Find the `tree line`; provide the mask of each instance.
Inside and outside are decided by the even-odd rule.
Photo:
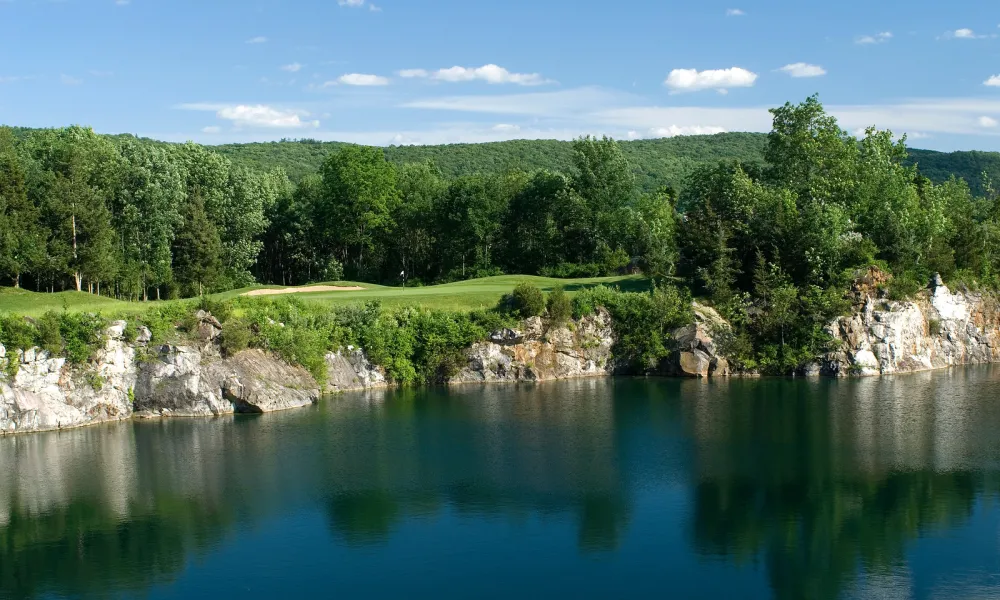
[[[905,140],[872,128],[860,139],[848,134],[815,98],[775,108],[762,162],[726,160],[696,168],[679,187],[645,191],[620,144],[611,139],[581,138],[572,144],[571,166],[564,171],[505,169],[499,172],[446,177],[432,162],[394,164],[385,149],[345,145],[327,156],[317,171],[292,184],[281,169],[252,170],[202,146],[151,144],[127,137],[106,138],[78,127],[15,134],[0,129],[0,276],[11,284],[43,290],[79,289],[131,299],[188,296],[261,282],[288,285],[345,279],[387,283],[430,283],[506,273],[575,277],[637,272],[687,288],[693,296],[709,298],[735,326],[729,350],[750,368],[785,371],[819,353],[829,340],[822,329],[832,316],[843,313],[852,282],[863,269],[878,268],[894,277],[884,293],[901,297],[917,291],[937,272],[950,281],[995,288],[1000,284],[1000,201],[988,176],[982,179],[978,196],[958,177],[935,184],[909,162]]]
[[[246,286],[255,282],[254,271],[268,225],[267,213],[279,198],[290,194],[293,187],[281,171],[257,172],[236,166],[221,156],[195,144],[169,146],[148,144],[132,138],[107,138],[81,127],[54,130],[36,130],[21,138],[8,128],[0,128],[0,275],[11,285],[45,291],[73,289],[124,298],[141,299],[197,295],[203,291]]]

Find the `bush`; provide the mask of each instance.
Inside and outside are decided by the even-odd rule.
[[[241,320],[235,319],[227,321],[223,328],[221,339],[221,349],[226,356],[232,356],[246,349],[250,346],[253,335],[249,324]]]
[[[18,350],[27,350],[36,345],[36,330],[25,318],[17,316],[4,316],[0,318],[0,344],[4,345],[8,352],[15,352]]]
[[[612,351],[616,359],[629,367],[634,373],[646,373],[655,369],[661,360],[667,357],[674,349],[672,343],[672,332],[676,328],[690,323],[693,319],[691,300],[686,291],[681,291],[673,287],[656,287],[648,293],[624,292],[603,286],[599,286],[579,292],[574,301],[574,315],[585,316],[594,313],[598,307],[604,307],[612,316],[617,340]]]
[[[933,319],[928,320],[928,328],[929,334],[935,336],[940,335],[942,328],[941,320]]]
[[[196,309],[202,310],[214,316],[221,323],[225,323],[231,318],[233,310],[232,303],[227,301],[217,301],[205,296],[201,296]]]
[[[565,323],[571,318],[573,310],[571,300],[562,288],[557,288],[548,295],[547,302],[547,308],[549,317],[554,323],[559,324]]]
[[[921,282],[916,276],[910,273],[905,273],[895,277],[888,283],[887,290],[889,299],[897,301],[904,301],[910,299],[927,285]]]
[[[87,361],[93,352],[103,344],[103,333],[107,325],[106,321],[98,315],[84,314],[63,313],[60,317],[60,331],[63,341],[64,354],[69,362],[75,364],[81,364]]]
[[[61,321],[59,313],[51,311],[46,313],[36,321],[35,326],[37,330],[35,344],[43,349],[53,355],[59,355],[63,350],[63,341],[61,331]]]
[[[545,309],[545,300],[542,292],[538,287],[528,283],[523,282],[518,284],[510,295],[505,297],[501,302],[509,312],[522,318],[527,318],[541,315]]]
[[[344,271],[343,264],[335,258],[331,258],[327,263],[322,274],[322,280],[330,282],[335,282],[343,280],[344,276]]]

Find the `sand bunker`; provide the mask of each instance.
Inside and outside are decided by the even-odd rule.
[[[325,292],[360,291],[366,289],[362,287],[331,286],[325,285],[317,285],[315,286],[309,286],[288,288],[276,289],[259,289],[244,293],[243,296],[265,296],[304,293]]]

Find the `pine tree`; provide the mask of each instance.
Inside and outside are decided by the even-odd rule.
[[[13,131],[3,126],[0,130],[0,272],[10,277],[15,287],[20,287],[20,280],[22,275],[31,271],[43,258],[44,251],[43,238],[40,228],[38,211],[28,197],[25,170],[15,150]]]
[[[211,288],[219,278],[222,266],[221,260],[222,248],[219,232],[207,216],[204,200],[197,188],[182,209],[184,223],[174,238],[173,254],[175,279],[192,290],[197,289],[199,295],[204,293],[205,288]]]

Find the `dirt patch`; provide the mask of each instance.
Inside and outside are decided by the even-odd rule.
[[[316,285],[318,286],[311,286],[276,289],[263,289],[255,290],[242,294],[242,296],[266,296],[305,293],[328,292],[362,291],[366,288],[359,287]]]

